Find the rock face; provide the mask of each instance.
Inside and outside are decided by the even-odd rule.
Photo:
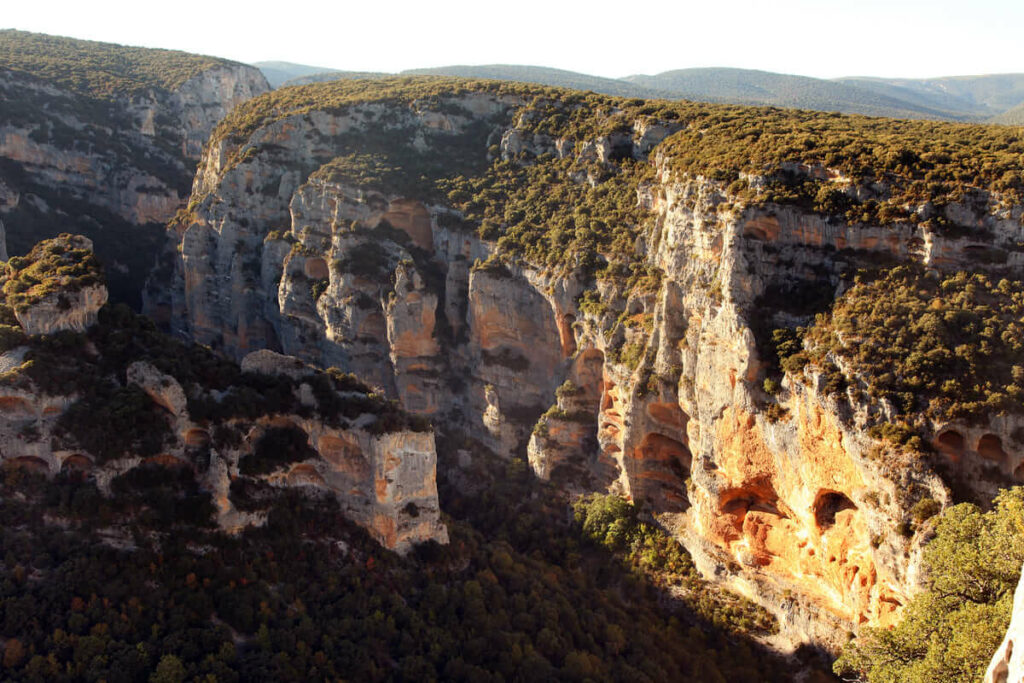
[[[1024,648],[1018,646],[1024,636],[1024,573],[1014,594],[1013,610],[1010,625],[1003,641],[993,657],[984,677],[984,683],[1018,683],[1024,680]]]
[[[6,230],[4,226],[2,221],[0,221],[0,261],[7,261],[9,257],[8,256],[6,242]]]
[[[1,315],[14,313],[30,338],[7,329],[3,340],[17,344],[0,356],[0,460],[49,474],[67,470],[90,474],[104,491],[119,477],[140,466],[188,470],[214,500],[220,525],[230,531],[264,521],[269,502],[261,508],[261,488],[300,488],[315,496],[334,496],[344,513],[386,547],[403,554],[424,541],[448,542],[447,530],[440,519],[436,481],[437,460],[433,431],[367,392],[367,387],[350,376],[338,381],[305,365],[300,359],[263,350],[247,355],[240,368],[197,349],[189,350],[144,327],[116,328],[133,322],[130,312],[108,310],[101,326],[86,336],[65,335],[57,352],[38,336],[61,331],[84,332],[97,322],[97,312],[106,299],[105,286],[92,283],[100,270],[84,237],[67,235],[43,242],[8,266]],[[110,421],[111,389],[122,397],[117,409],[121,434],[95,434],[93,421]],[[127,349],[136,350],[145,360],[124,359]],[[120,339],[107,354],[106,333]],[[82,375],[96,379],[89,385],[82,384]]]
[[[19,104],[0,111],[0,156],[6,167],[0,178],[0,217],[6,224],[8,249],[14,254],[26,253],[38,240],[71,230],[94,238],[98,253],[111,270],[111,287],[123,299],[138,301],[138,293],[158,251],[159,225],[169,220],[186,201],[195,163],[215,124],[237,104],[270,89],[258,69],[239,64],[215,66],[194,76],[172,91],[157,88],[110,98],[90,97],[15,70],[0,69],[0,99]]]
[[[812,282],[836,288],[843,270],[880,257],[948,270],[972,262],[980,242],[941,235],[924,226],[854,227],[797,209],[773,205],[721,210],[725,188],[709,179],[674,176],[656,148],[673,126],[638,122],[631,130],[589,141],[557,140],[518,131],[515,97],[478,93],[453,97],[429,111],[418,105],[368,103],[290,116],[209,148],[196,179],[193,214],[170,233],[180,252],[169,299],[150,302],[169,311],[173,331],[238,357],[264,347],[362,375],[417,413],[464,432],[504,456],[525,455],[539,477],[560,482],[570,491],[609,490],[641,502],[687,546],[701,570],[771,608],[790,639],[837,647],[851,628],[891,623],[916,585],[922,534],[907,533],[911,507],[924,498],[950,503],[950,488],[934,470],[891,453],[876,458],[880,443],[866,433],[880,418],[850,396],[830,396],[820,375],[785,380],[775,397],[764,393],[754,326],[759,317],[806,325],[809,316],[764,309],[765,296]],[[583,287],[573,274],[488,259],[497,247],[464,230],[450,207],[398,185],[369,187],[332,167],[335,158],[355,149],[347,136],[394,137],[425,154],[441,154],[458,139],[507,160],[576,156],[593,164],[653,154],[656,176],[636,197],[653,226],[637,239],[648,264],[662,273],[655,287],[630,291],[599,283],[600,308],[580,306]],[[998,418],[985,425],[934,424],[932,440],[959,448],[947,463],[980,498],[998,483],[1012,481],[1024,453],[1007,451],[1016,423]],[[1021,238],[1020,215],[946,206],[1006,248]],[[998,471],[982,478],[987,453],[999,457]],[[1020,267],[1024,254],[1009,248],[1005,268]]]
[[[139,386],[163,412],[174,437],[159,455],[148,457],[128,456],[105,462],[74,444],[60,425],[61,416],[78,400],[76,395],[54,395],[28,383],[6,384],[0,388],[0,452],[3,460],[46,475],[68,470],[89,474],[106,490],[114,478],[136,467],[148,465],[193,469],[198,483],[212,494],[220,525],[231,532],[264,521],[265,514],[236,508],[231,486],[239,477],[240,461],[253,455],[269,432],[284,430],[302,436],[308,457],[254,478],[273,488],[300,488],[312,495],[334,495],[346,516],[366,529],[382,546],[403,554],[424,541],[448,542],[447,530],[440,520],[436,483],[436,454],[433,433],[404,430],[376,433],[369,428],[332,426],[321,419],[293,414],[271,414],[252,420],[194,421],[189,414],[186,394],[177,380],[144,360],[130,364],[123,379],[126,386]],[[24,347],[0,356],[9,372],[19,373]],[[317,407],[308,384],[300,384],[296,391]],[[237,435],[215,444],[212,433]]]
[[[107,302],[108,295],[107,288],[103,285],[92,285],[73,292],[55,294],[24,310],[15,312],[18,321],[27,334],[50,334],[63,330],[83,332],[96,322],[99,309]]]

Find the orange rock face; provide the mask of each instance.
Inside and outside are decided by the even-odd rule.
[[[415,245],[429,252],[434,252],[433,239],[430,215],[425,206],[419,200],[399,198],[392,201],[387,212],[383,215],[383,219],[394,227],[407,233]]]
[[[864,487],[864,481],[842,443],[842,434],[833,415],[824,412],[813,399],[801,399],[794,406],[800,457],[799,470],[789,471],[753,416],[739,409],[729,407],[718,424],[719,474],[726,486],[719,494],[717,509],[701,508],[702,524],[711,539],[741,563],[795,583],[824,609],[851,623],[886,623],[903,600],[880,576],[871,552],[871,539],[864,514],[853,502],[854,490]]]

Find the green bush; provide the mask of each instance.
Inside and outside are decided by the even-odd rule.
[[[1003,638],[1009,623],[1014,593],[1024,560],[1024,488],[1017,487],[997,495],[994,509],[987,513],[972,504],[957,505],[943,512],[936,523],[936,535],[924,551],[926,589],[911,600],[904,609],[902,622],[893,629],[865,629],[857,640],[850,643],[835,664],[836,674],[873,683],[922,683],[935,681],[973,683],[981,679],[991,657]]]

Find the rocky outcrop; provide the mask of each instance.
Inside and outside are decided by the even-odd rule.
[[[8,261],[8,255],[6,243],[6,230],[4,226],[2,221],[0,221],[0,261]]]
[[[25,332],[30,335],[49,334],[65,330],[83,332],[96,322],[99,309],[107,302],[108,294],[99,267],[92,254],[92,241],[80,235],[63,234],[57,238],[40,243],[26,256],[10,261],[4,290],[15,317]]]
[[[315,371],[297,358],[288,356],[264,349],[247,354],[241,361],[240,366],[243,372],[276,376],[280,375],[289,377],[293,379],[299,379],[312,375]]]
[[[1019,683],[1024,680],[1024,647],[1018,646],[1024,634],[1024,573],[1014,593],[1013,609],[1010,623],[1005,638],[994,655],[984,677],[984,683]]]
[[[440,520],[436,483],[436,454],[433,433],[404,429],[379,433],[372,428],[373,416],[368,414],[348,428],[331,425],[321,418],[288,414],[269,414],[252,421],[237,418],[212,424],[193,420],[188,410],[188,398],[179,382],[147,361],[137,361],[128,366],[124,379],[127,385],[139,386],[164,413],[173,437],[158,456],[144,457],[129,455],[108,462],[77,446],[59,420],[78,397],[74,395],[53,395],[32,385],[0,386],[0,452],[4,461],[46,474],[72,470],[90,475],[106,491],[116,477],[144,464],[193,469],[201,486],[212,494],[220,525],[231,532],[264,521],[264,515],[236,507],[230,485],[240,477],[240,463],[261,449],[261,440],[274,430],[285,430],[301,436],[309,455],[266,474],[250,477],[276,488],[300,488],[314,495],[334,495],[346,516],[365,528],[382,546],[403,554],[424,541],[448,542],[447,530]],[[315,411],[318,405],[309,384],[299,384],[295,390],[302,402]],[[10,371],[17,374],[23,354],[14,349],[0,358],[11,356]]]
[[[922,499],[948,505],[953,495],[936,468],[900,454],[866,434],[883,416],[849,394],[835,397],[815,371],[786,378],[771,395],[766,390],[756,328],[808,324],[814,314],[772,301],[810,283],[834,296],[846,270],[874,262],[912,262],[939,269],[957,268],[976,260],[978,239],[933,231],[928,225],[854,226],[793,207],[732,203],[722,182],[675,175],[656,146],[676,125],[644,121],[590,141],[526,133],[514,97],[480,93],[443,99],[432,106],[368,103],[290,116],[209,148],[196,179],[194,212],[171,233],[181,252],[168,306],[174,331],[239,357],[264,347],[365,376],[408,409],[465,434],[506,457],[526,455],[536,474],[574,492],[606,490],[632,497],[684,543],[703,572],[770,607],[793,643],[811,641],[833,648],[861,624],[889,625],[917,586],[922,533],[914,533],[910,509]],[[660,276],[652,286],[631,288],[603,280],[585,307],[578,273],[492,257],[498,247],[462,227],[459,216],[435,197],[411,196],[406,183],[368,185],[340,171],[335,158],[359,148],[346,135],[392,138],[425,155],[442,154],[461,136],[487,154],[530,166],[542,158],[574,158],[597,167],[624,158],[657,160],[653,181],[641,187],[636,203],[648,211],[649,228],[637,237],[637,251]],[[933,425],[934,439],[962,447],[947,465],[992,473],[982,460],[999,459],[997,478],[967,477],[967,487],[980,496],[995,482],[1012,482],[1021,455],[1010,453],[1012,421],[998,419],[987,425]],[[1011,269],[1019,265],[1020,209],[991,211],[948,206],[941,210],[992,235],[987,245],[1003,252],[992,267]],[[588,172],[575,179],[593,186],[599,179]]]
[[[16,318],[27,334],[50,334],[64,330],[82,332],[96,323],[99,309],[107,302],[108,293],[105,285],[91,285],[75,291],[62,292],[56,293],[24,309],[15,311]]]
[[[200,350],[183,348],[137,324],[125,310],[106,312],[102,325],[87,336],[64,335],[58,350],[39,336],[61,331],[85,332],[95,321],[106,292],[101,283],[84,287],[60,272],[75,272],[80,279],[95,277],[88,239],[66,235],[41,243],[9,268],[4,310],[14,309],[30,338],[6,331],[4,341],[24,342],[0,355],[0,460],[48,474],[71,470],[93,478],[104,492],[134,468],[161,467],[190,472],[200,486],[212,495],[221,527],[234,531],[266,519],[262,497],[246,497],[248,488],[299,488],[315,496],[333,496],[350,519],[362,526],[385,547],[403,554],[422,541],[448,542],[447,530],[440,520],[436,481],[437,455],[432,431],[368,392],[367,387],[351,376],[336,379],[312,369],[296,358],[264,350],[247,355],[241,369]],[[97,435],[94,420],[126,433]],[[131,351],[146,359],[124,358]],[[118,324],[136,324],[135,328],[119,329]],[[105,341],[117,338],[111,351]]]

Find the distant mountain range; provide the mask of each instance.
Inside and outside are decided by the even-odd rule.
[[[1024,74],[961,76],[926,79],[894,79],[854,77],[831,80],[745,69],[723,68],[699,68],[668,71],[654,75],[634,75],[621,78],[606,78],[553,68],[516,65],[453,66],[406,70],[401,75],[438,75],[518,81],[585,90],[625,97],[660,98],[800,108],[902,118],[919,118],[1024,125]],[[261,69],[273,87],[347,78],[378,77],[392,74],[369,72],[337,71],[284,62],[259,62],[254,65]]]

